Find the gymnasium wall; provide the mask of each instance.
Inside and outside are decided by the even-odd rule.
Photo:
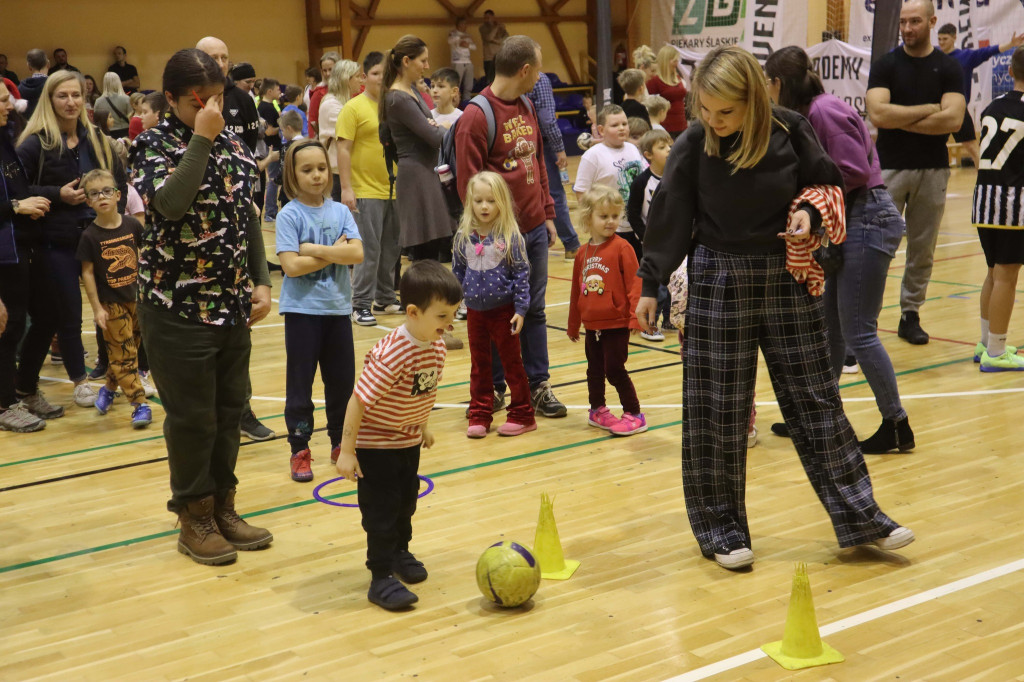
[[[8,55],[10,68],[21,76],[28,74],[24,59],[27,50],[38,47],[50,54],[57,46],[67,49],[70,63],[100,81],[107,66],[113,62],[112,52],[115,45],[122,44],[128,49],[128,61],[139,68],[143,89],[158,88],[165,61],[178,49],[194,46],[199,38],[212,34],[227,42],[232,60],[253,62],[258,75],[268,75],[292,83],[301,82],[307,59],[305,8],[303,0],[166,0],[158,2],[131,0],[90,0],[84,3],[65,0],[4,0],[0,18],[0,51]],[[448,25],[415,25],[414,17],[446,17],[445,11],[433,0],[387,0],[379,5],[378,17],[408,18],[411,25],[372,27],[362,52],[388,49],[405,33],[414,32],[427,42],[433,68],[447,65],[450,55],[447,43]],[[541,43],[545,71],[553,71],[568,81],[567,72],[546,24],[508,24],[509,33],[525,32]],[[578,70],[580,51],[586,49],[587,29],[584,23],[564,23],[560,29]],[[560,12],[564,14],[585,14],[586,0],[570,0]],[[324,21],[336,21],[337,3],[323,0]],[[513,10],[518,14],[540,13],[535,3],[522,3]],[[484,74],[479,49],[473,55],[479,77]],[[491,5],[499,12],[505,8],[494,2],[485,4],[479,12]],[[478,40],[477,24],[470,24],[469,32]]]
[[[21,77],[27,74],[25,55],[28,50],[37,47],[46,51],[52,60],[52,51],[59,46],[67,49],[70,63],[101,82],[104,70],[113,62],[112,49],[120,43],[128,49],[128,62],[138,67],[144,89],[159,89],[164,64],[177,49],[192,47],[203,35],[216,35],[227,43],[233,62],[248,61],[254,64],[258,74],[269,74],[298,83],[307,59],[304,0],[165,0],[158,2],[131,0],[89,0],[85,2],[71,2],[67,0],[4,0],[0,16],[0,51],[8,55],[10,68]]]

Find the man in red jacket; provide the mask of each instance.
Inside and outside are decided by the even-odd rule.
[[[464,202],[468,180],[479,171],[487,170],[499,173],[508,184],[515,203],[518,223],[525,239],[531,268],[530,283],[530,304],[520,337],[524,365],[530,383],[533,405],[537,414],[549,417],[565,417],[567,408],[553,395],[550,384],[545,307],[547,281],[548,248],[555,243],[554,206],[548,187],[540,126],[532,105],[525,96],[533,89],[542,71],[541,49],[529,36],[517,35],[506,38],[495,57],[495,80],[481,94],[489,100],[497,127],[493,145],[488,146],[486,116],[481,108],[468,105],[455,130],[456,165],[460,196]],[[492,353],[496,410],[503,406],[505,389],[504,374],[496,353]]]

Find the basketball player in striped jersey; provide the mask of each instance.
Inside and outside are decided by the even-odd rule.
[[[989,270],[981,294],[981,342],[977,345],[974,358],[982,372],[1024,371],[1024,357],[1016,354],[1017,349],[1006,344],[1008,325],[1012,311],[1018,274],[1024,259],[1024,143],[1024,67],[1024,47],[1018,47],[1013,53],[1009,70],[1014,82],[1014,89],[993,100],[981,115],[982,133],[980,148],[980,161],[972,209],[972,221],[977,228]]]

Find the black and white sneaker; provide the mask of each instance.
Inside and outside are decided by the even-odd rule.
[[[276,433],[264,425],[259,421],[252,410],[250,410],[243,415],[240,422],[241,434],[254,441],[264,441],[276,438]]]
[[[376,319],[369,309],[359,309],[355,311],[354,320],[359,326],[374,326],[378,324]]]
[[[743,546],[730,546],[716,549],[713,557],[717,564],[722,567],[729,570],[737,570],[754,564],[754,554],[750,548]]]
[[[370,312],[375,315],[396,315],[402,313],[402,308],[400,304],[395,302],[386,305],[372,304],[371,310]]]
[[[464,321],[468,318],[468,310],[464,302],[462,302],[459,307],[455,314],[455,320]]]
[[[556,418],[565,417],[567,413],[567,408],[554,396],[549,382],[545,381],[539,384],[531,390],[531,399],[532,405],[535,410],[535,414],[550,418]]]

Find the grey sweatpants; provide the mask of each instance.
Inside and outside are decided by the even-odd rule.
[[[357,211],[354,216],[362,241],[364,257],[362,262],[354,266],[352,282],[354,309],[370,309],[373,302],[386,306],[398,301],[394,287],[395,265],[400,256],[399,239],[399,222],[394,200],[368,199],[357,199]]]
[[[906,225],[906,264],[902,281],[900,303],[902,312],[917,312],[924,303],[931,275],[936,245],[945,205],[947,186],[951,171],[947,168],[940,169],[882,170],[882,176],[897,209],[904,214]]]

